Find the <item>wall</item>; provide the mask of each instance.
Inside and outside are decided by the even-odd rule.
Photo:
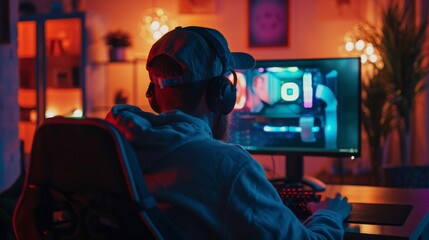
[[[0,43],[0,192],[10,186],[16,179],[20,171],[19,139],[18,138],[18,114],[19,114],[17,98],[18,88],[18,62],[17,55],[16,32],[17,12],[18,6],[17,1],[9,0],[9,15],[10,37],[10,43]],[[5,24],[2,21],[0,24]]]
[[[425,102],[422,104],[422,108],[419,112],[423,115],[422,120],[423,118],[423,124],[426,128],[426,131],[421,131],[424,136],[423,138],[422,136],[422,147],[426,150],[424,155],[422,156],[426,158],[424,159],[423,160],[424,164],[429,165],[429,153],[427,147],[425,147],[429,145],[429,110],[428,112],[429,106],[429,88],[426,88],[424,95]],[[421,19],[427,19],[429,22],[429,1],[427,0],[421,0],[420,2],[421,4],[420,9],[421,9],[420,13]],[[429,75],[427,76],[426,77],[426,86],[429,86]],[[427,33],[427,37],[429,40],[429,30]]]
[[[416,105],[416,122],[413,133],[415,134],[414,140],[415,139],[413,152],[416,153],[413,157],[415,158],[415,164],[420,165],[429,165],[429,150],[427,146],[429,146],[429,86],[429,74],[425,77],[426,90],[418,97]],[[419,16],[421,22],[424,19],[429,21],[429,0],[421,0],[417,2],[417,8],[416,15]],[[426,52],[429,56],[429,29],[426,34],[427,43]],[[429,61],[429,59],[425,60]]]
[[[217,8],[216,13],[198,14],[178,14],[179,0],[173,1],[168,0],[148,1],[131,0],[117,1],[110,1],[108,5],[104,0],[90,0],[86,5],[88,16],[90,35],[92,42],[92,51],[100,51],[95,54],[100,59],[102,39],[107,30],[123,29],[133,34],[134,43],[132,51],[134,55],[146,56],[150,46],[138,36],[139,32],[138,26],[140,22],[140,18],[145,9],[156,6],[163,7],[173,14],[179,25],[185,26],[190,25],[201,25],[218,29],[229,39],[230,48],[236,51],[246,51],[254,55],[257,59],[280,58],[332,57],[338,57],[343,35],[356,23],[366,19],[367,1],[352,0],[349,4],[338,5],[336,0],[289,0],[289,20],[287,24],[289,28],[289,46],[283,47],[265,47],[249,48],[247,36],[248,30],[248,7],[247,0],[228,1],[224,0],[216,0]]]

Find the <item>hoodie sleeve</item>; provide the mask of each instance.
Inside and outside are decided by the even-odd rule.
[[[128,141],[132,142],[136,142],[141,136],[143,131],[151,127],[150,121],[140,116],[145,113],[139,108],[135,106],[129,105],[119,105],[112,108],[105,118],[105,120],[113,125],[125,136]]]
[[[320,210],[307,220],[305,225],[301,223],[291,210],[286,207],[281,200],[272,184],[267,180],[263,168],[253,159],[248,164],[243,166],[237,174],[232,182],[230,190],[230,195],[226,206],[224,226],[225,232],[231,233],[231,239],[342,239],[344,232],[340,215],[333,211],[327,210]]]

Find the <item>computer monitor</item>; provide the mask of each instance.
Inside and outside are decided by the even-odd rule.
[[[344,157],[359,156],[361,149],[361,123],[360,119],[361,103],[361,69],[360,58],[325,58],[317,59],[258,60],[254,69],[237,73],[237,101],[233,111],[229,116],[230,124],[228,142],[240,144],[252,154],[281,154],[286,156],[287,161],[287,175],[292,175],[296,178],[302,177],[302,156],[321,156]]]

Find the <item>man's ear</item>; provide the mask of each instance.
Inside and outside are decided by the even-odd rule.
[[[156,94],[155,85],[154,83],[150,83],[146,92],[146,96],[153,111],[160,113],[161,111],[157,98]]]

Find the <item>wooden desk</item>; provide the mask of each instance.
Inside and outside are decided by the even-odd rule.
[[[334,185],[327,185],[326,191],[322,193],[322,199],[326,197],[334,197],[338,192],[345,196],[347,196],[350,202],[375,203],[409,204],[413,206],[403,226],[398,226],[372,225],[368,224],[350,224],[350,228],[354,232],[346,232],[345,239],[363,239],[367,240],[371,239],[396,239],[419,240],[429,240],[429,189],[417,189],[391,188],[368,186]]]

